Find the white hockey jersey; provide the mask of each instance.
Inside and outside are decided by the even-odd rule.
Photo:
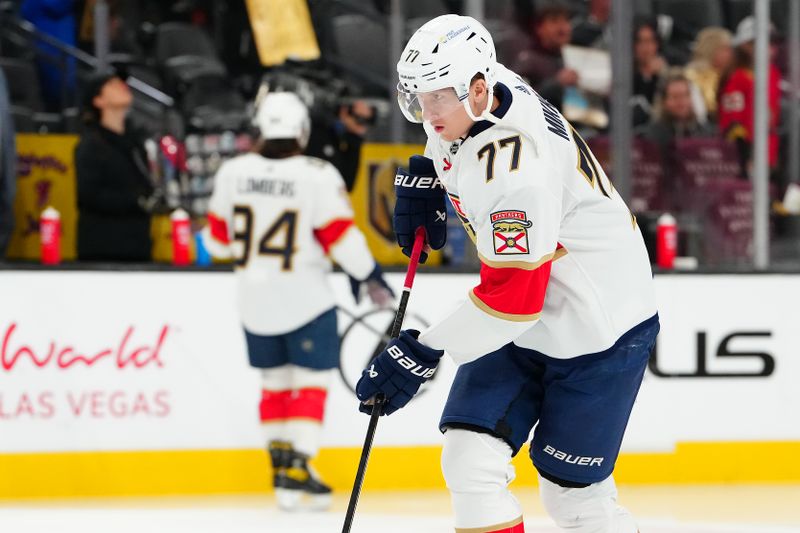
[[[298,328],[334,306],[334,298],[325,275],[331,270],[331,257],[355,279],[364,280],[376,267],[363,235],[353,223],[353,213],[341,174],[330,164],[312,157],[296,156],[283,159],[268,159],[254,153],[236,157],[224,163],[218,171],[210,204],[205,239],[212,254],[221,257],[233,257],[238,283],[238,298],[241,317],[245,328],[252,333],[264,335],[282,334]]]
[[[495,94],[500,104],[493,113],[500,120],[495,124],[486,120],[475,123],[465,138],[452,144],[442,140],[426,122],[428,141],[425,154],[433,159],[439,176],[465,229],[475,242],[481,263],[481,282],[457,310],[421,334],[420,340],[433,348],[444,349],[459,363],[471,361],[510,342],[563,360],[608,349],[627,331],[657,313],[650,265],[643,239],[633,216],[580,136],[558,112],[509,69],[498,65],[498,83]]]

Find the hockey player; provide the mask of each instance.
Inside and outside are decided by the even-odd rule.
[[[510,462],[534,430],[529,454],[539,474],[540,495],[547,511],[560,528],[577,533],[637,533],[633,518],[618,502],[612,474],[625,429],[659,327],[651,271],[643,240],[634,218],[580,136],[550,103],[497,61],[491,35],[473,18],[447,14],[429,21],[411,37],[398,63],[398,100],[407,119],[422,123],[428,136],[425,158],[414,156],[408,172],[397,171],[395,225],[399,244],[408,250],[416,226],[437,237],[427,243],[434,249],[444,244],[441,216],[445,193],[476,246],[481,263],[480,282],[457,309],[424,332],[406,330],[375,358],[356,385],[359,398],[368,404],[381,393],[387,415],[409,402],[445,351],[459,364],[439,425],[444,434],[442,470],[452,498],[456,531],[523,533],[522,508],[507,488],[514,475]]]
[[[324,509],[329,505],[331,491],[308,466],[308,460],[318,452],[327,390],[340,356],[334,297],[325,277],[334,259],[355,280],[362,280],[373,302],[382,306],[391,303],[392,295],[360,232],[356,227],[342,177],[329,162],[301,155],[309,137],[309,113],[298,97],[290,93],[269,93],[260,104],[255,120],[262,137],[256,153],[243,154],[223,164],[216,175],[205,238],[213,254],[233,257],[238,284],[238,301],[251,365],[262,370],[260,418],[272,462],[278,506],[289,510],[301,508]],[[353,280],[354,293],[358,299],[363,284]]]

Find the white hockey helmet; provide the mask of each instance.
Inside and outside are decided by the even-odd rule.
[[[484,26],[471,17],[450,14],[437,17],[426,23],[413,34],[402,53],[397,65],[399,80],[398,87],[398,102],[405,117],[412,122],[423,123],[423,106],[427,103],[424,95],[447,89],[454,89],[455,104],[462,104],[470,117],[476,121],[483,119],[497,122],[490,112],[492,104],[497,62],[494,44],[491,36]],[[487,84],[488,102],[485,110],[478,116],[474,115],[469,105],[468,98],[470,83],[476,74],[482,74]],[[454,105],[453,100],[440,92],[435,100],[427,99],[428,106],[440,102],[442,106]]]
[[[296,94],[288,92],[269,92],[261,100],[252,123],[259,129],[262,139],[296,139],[301,148],[306,147],[310,133],[310,121],[308,109]]]

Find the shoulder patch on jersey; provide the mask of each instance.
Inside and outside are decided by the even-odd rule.
[[[490,220],[493,230],[493,240],[495,253],[499,255],[508,255],[529,254],[528,235],[528,228],[532,227],[532,222],[528,220],[525,211],[513,210],[504,210],[496,212],[490,214]]]
[[[745,111],[745,101],[744,94],[738,90],[730,93],[723,94],[721,100],[721,106],[724,111],[733,113]]]

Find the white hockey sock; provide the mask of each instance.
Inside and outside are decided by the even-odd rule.
[[[445,434],[445,442],[442,457],[442,469],[452,499],[456,530],[481,528],[482,531],[513,530],[514,525],[521,532],[522,511],[518,502],[508,489],[508,484],[515,478],[514,469],[510,462],[512,450],[504,441],[489,435],[462,429],[448,429]]]
[[[584,488],[565,488],[539,476],[541,499],[546,510],[560,528],[575,533],[637,533],[637,527],[632,515],[625,509],[617,504],[617,491],[613,476]]]
[[[335,370],[317,370],[296,366],[291,366],[291,377],[292,391],[288,401],[284,435],[297,451],[309,457],[314,457],[317,453],[320,446],[325,404],[327,397],[327,391]]]
[[[262,393],[259,408],[262,433],[266,445],[275,440],[285,440],[285,422],[287,414],[287,407],[291,392],[291,380],[290,364],[262,370]]]

